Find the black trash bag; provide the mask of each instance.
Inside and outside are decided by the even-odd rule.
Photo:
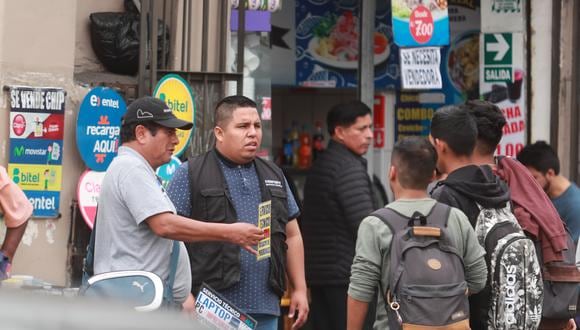
[[[121,74],[134,75],[138,72],[139,60],[140,15],[133,13],[121,13],[103,12],[90,14],[91,28],[91,40],[92,46],[98,58],[110,72]],[[157,53],[158,61],[158,68],[166,67],[169,57],[169,28],[160,20],[158,20],[158,49]],[[165,46],[165,63],[162,63],[163,46]],[[165,36],[165,43],[162,42]]]
[[[128,13],[101,12],[90,14],[90,22],[91,42],[93,49],[101,63],[111,72],[121,74],[134,75],[138,72],[139,60],[139,15]]]
[[[140,13],[140,8],[138,8],[135,0],[124,0],[124,7],[126,11],[126,12],[138,14]],[[138,1],[137,2],[140,6],[140,1]]]

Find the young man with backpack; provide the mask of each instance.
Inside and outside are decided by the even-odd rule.
[[[396,200],[385,207],[376,211],[362,221],[359,227],[348,295],[347,329],[361,329],[371,300],[378,299],[374,329],[399,329],[405,326],[453,326],[457,329],[468,329],[469,308],[466,295],[480,291],[485,285],[487,274],[483,249],[479,246],[474,232],[465,215],[457,209],[438,203],[427,195],[426,188],[434,178],[437,155],[433,147],[425,138],[406,138],[396,143],[392,155],[389,180]],[[379,296],[375,293],[379,287]]]
[[[494,153],[503,135],[503,128],[506,123],[504,116],[499,108],[492,103],[478,100],[467,101],[468,110],[476,121],[478,131],[476,147],[472,158],[474,163],[481,165],[490,165],[495,169],[497,174],[508,184],[515,217],[527,235],[535,241],[536,251],[542,263],[544,290],[543,314],[539,329],[575,329],[574,321],[570,319],[575,312],[576,303],[578,296],[577,285],[572,281],[557,282],[550,279],[550,275],[558,270],[564,273],[576,273],[577,278],[580,272],[574,270],[574,255],[575,251],[571,237],[566,231],[558,213],[549,198],[523,164],[513,158],[499,156],[494,158]]]
[[[451,206],[457,207],[465,213],[474,228],[479,242],[485,249],[489,278],[485,290],[470,297],[471,325],[472,329],[505,329],[537,329],[541,316],[543,289],[539,265],[533,242],[525,236],[511,210],[510,195],[507,185],[496,176],[490,166],[486,165],[479,166],[474,163],[472,156],[476,144],[477,134],[477,124],[466,105],[444,107],[438,110],[432,119],[430,139],[438,154],[438,171],[448,174],[446,179],[440,182],[431,194],[434,199]]]

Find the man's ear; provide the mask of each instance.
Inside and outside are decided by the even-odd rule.
[[[344,141],[345,133],[345,128],[341,126],[336,126],[334,132],[334,136],[340,141]]]
[[[148,130],[145,126],[141,125],[137,125],[135,128],[135,139],[140,143],[144,143],[144,140],[148,131]]]
[[[555,177],[556,175],[554,169],[550,168],[550,170],[549,168],[545,175],[548,180],[549,180]]]
[[[388,175],[389,180],[390,182],[394,182],[396,179],[397,175],[397,171],[395,166],[393,165],[391,165],[390,168]]]
[[[215,126],[214,129],[213,129],[216,140],[222,142],[223,140],[224,132],[222,128],[218,126]]]

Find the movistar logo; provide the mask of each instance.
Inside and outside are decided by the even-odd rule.
[[[14,155],[17,157],[19,157],[23,155],[25,151],[25,150],[24,146],[20,146],[15,148],[14,149]]]

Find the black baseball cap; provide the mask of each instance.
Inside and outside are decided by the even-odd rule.
[[[122,125],[126,125],[135,123],[154,122],[162,126],[170,128],[177,128],[185,130],[189,130],[193,127],[193,123],[177,118],[167,104],[160,99],[149,96],[145,96],[134,101],[128,106],[125,114],[122,119]]]

